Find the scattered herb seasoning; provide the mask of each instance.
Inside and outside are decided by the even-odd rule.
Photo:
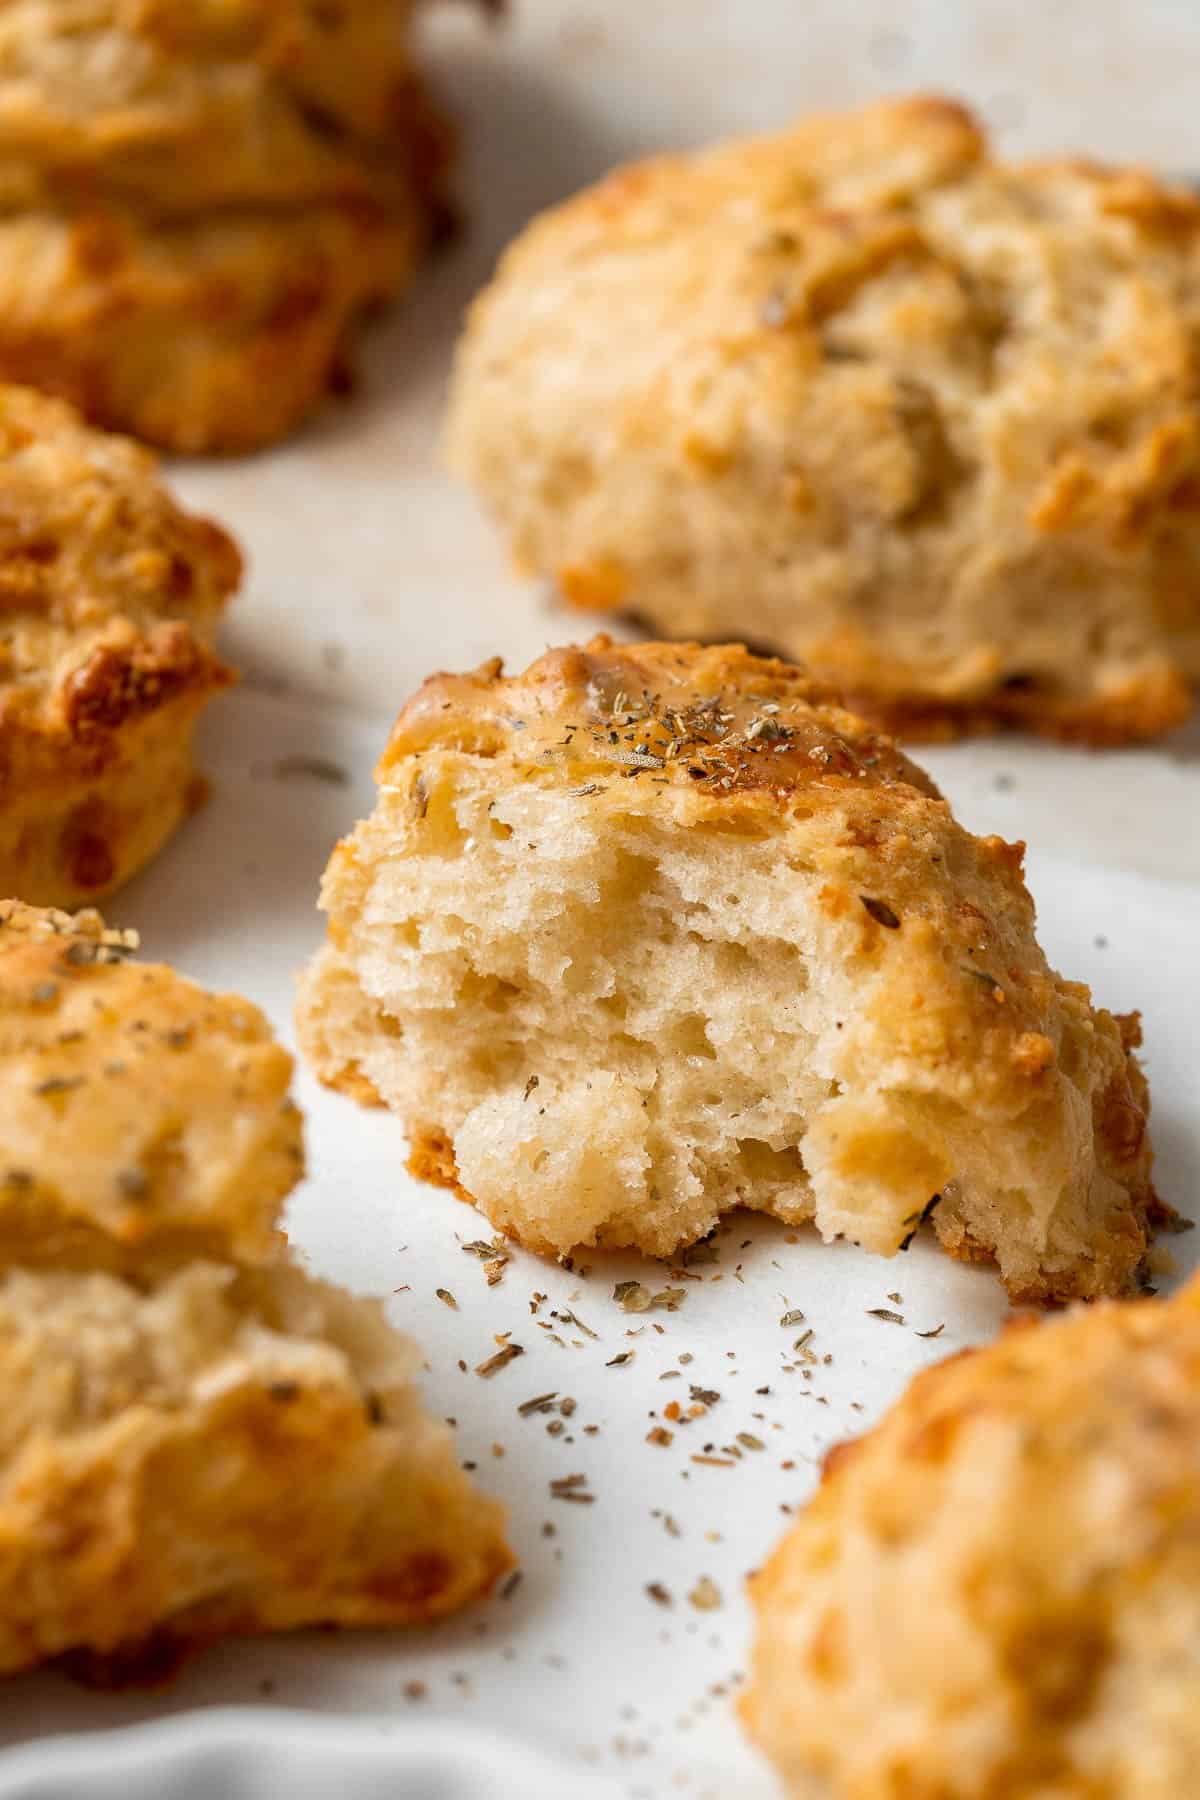
[[[677,1311],[686,1298],[686,1290],[679,1288],[666,1288],[653,1294],[640,1282],[631,1280],[616,1283],[613,1292],[613,1297],[625,1312],[639,1313],[658,1308],[672,1312]]]
[[[578,1504],[590,1504],[594,1502],[595,1496],[586,1489],[588,1477],[583,1473],[575,1473],[551,1480],[549,1486],[551,1497],[557,1499]]]
[[[499,1238],[489,1241],[477,1240],[464,1243],[461,1247],[464,1252],[475,1256],[481,1260],[487,1260],[503,1253],[506,1248],[504,1239]]]
[[[715,1240],[715,1231],[706,1237],[687,1247],[681,1252],[680,1261],[685,1269],[694,1265],[715,1263],[719,1256],[719,1248]]]
[[[1007,998],[1005,991],[999,982],[987,972],[972,965],[962,965],[963,972],[990,990],[990,997],[999,1004],[1003,1004]]]
[[[504,1345],[496,1352],[475,1367],[475,1374],[488,1379],[524,1353],[522,1345],[515,1343],[509,1343]]]
[[[457,1310],[457,1301],[450,1291],[442,1287],[437,1287],[435,1291],[436,1296],[446,1305],[453,1310]]]
[[[119,932],[106,930],[99,941],[91,939],[74,939],[63,952],[63,962],[74,967],[84,967],[118,962],[133,954],[138,947],[139,940],[136,932],[128,931]]]
[[[517,1410],[518,1414],[523,1417],[535,1413],[543,1413],[549,1411],[553,1402],[557,1399],[557,1390],[541,1395],[535,1396],[518,1405]]]
[[[941,1193],[935,1193],[919,1213],[908,1215],[902,1223],[908,1228],[898,1247],[901,1252],[907,1252],[919,1229],[931,1219],[942,1198]]]
[[[860,894],[860,901],[873,920],[886,929],[893,930],[899,929],[901,922],[899,917],[891,907],[884,901],[871,896]]]
[[[688,1594],[689,1603],[698,1610],[705,1611],[716,1610],[722,1606],[722,1597],[720,1591],[710,1577],[705,1575],[700,1577],[694,1588]]]
[[[903,1325],[905,1321],[903,1315],[893,1310],[886,1308],[867,1309],[868,1315],[886,1322]]]
[[[464,1252],[475,1256],[483,1262],[485,1278],[489,1287],[494,1286],[501,1280],[505,1269],[511,1260],[511,1253],[504,1239],[498,1237],[490,1242],[477,1240],[466,1243],[461,1246]]]
[[[63,1076],[54,1076],[46,1079],[36,1085],[33,1090],[34,1094],[40,1097],[52,1097],[76,1090],[84,1084],[84,1076],[67,1077]]]

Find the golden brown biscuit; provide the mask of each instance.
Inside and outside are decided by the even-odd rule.
[[[502,522],[521,567],[554,579],[571,602],[633,613],[672,637],[741,637],[805,661],[867,713],[915,737],[1008,724],[1099,743],[1155,736],[1186,716],[1200,671],[1200,446],[1196,346],[1200,333],[1200,200],[1140,172],[1067,161],[1010,167],[991,160],[982,132],[958,105],[926,97],[811,120],[775,136],[627,167],[532,224],[474,308],[460,355],[449,429],[450,457]]]
[[[152,857],[198,799],[191,738],[201,709],[233,677],[212,648],[217,620],[241,573],[233,542],[212,522],[184,513],[160,483],[154,457],[126,440],[89,430],[69,407],[27,390],[0,386],[0,892],[41,904],[76,904],[115,889]]]
[[[284,0],[9,0],[0,19],[0,203],[27,206],[86,190],[96,180],[163,217],[183,218],[215,206],[270,206],[377,197],[395,175],[384,166],[400,150],[410,149],[408,125],[419,104],[407,41],[413,8],[409,0],[342,0],[322,7]]]
[[[362,1626],[396,1625],[434,1619],[485,1593],[511,1563],[499,1506],[476,1492],[458,1466],[451,1432],[423,1410],[415,1384],[417,1352],[386,1325],[378,1302],[356,1299],[287,1267],[254,1272],[199,1261],[145,1288],[106,1274],[11,1271],[0,1282],[0,1672],[63,1655],[124,1667],[227,1633],[256,1633],[322,1623]]]
[[[510,1563],[500,1507],[476,1493],[459,1468],[450,1432],[424,1412],[414,1381],[418,1353],[387,1326],[380,1306],[310,1279],[289,1263],[277,1222],[282,1199],[301,1173],[300,1118],[287,1093],[291,1062],[249,1002],[205,994],[166,968],[132,962],[132,936],[106,930],[97,914],[65,915],[0,905],[0,1673],[65,1656],[92,1674],[136,1670],[220,1633],[269,1631],[319,1622],[376,1626],[435,1618],[486,1591]]]
[[[996,1344],[922,1373],[875,1431],[830,1455],[819,1492],[751,1585],[758,1628],[744,1721],[796,1800],[1175,1800],[1194,1791],[1200,1734],[1200,1287],[1196,1281],[1170,1304],[1139,1301],[1091,1308],[1037,1327],[1013,1325]]]
[[[664,1255],[708,1232],[723,1211],[742,1204],[893,1254],[926,1218],[953,1255],[994,1259],[1013,1298],[1044,1300],[1122,1290],[1136,1275],[1156,1213],[1135,1023],[1093,1008],[1087,988],[1058,978],[1039,950],[1018,847],[962,831],[924,774],[799,670],[731,647],[616,646],[600,638],[586,649],[556,650],[509,680],[495,661],[469,676],[434,676],[402,711],[379,767],[376,811],[335,850],[322,888],[330,938],[303,982],[298,1023],[304,1050],[324,1080],[388,1103],[406,1120],[418,1174],[453,1185],[526,1246],[556,1254],[596,1242]]]
[[[359,312],[403,287],[427,245],[440,211],[449,135],[414,74],[406,44],[410,7],[401,0],[350,0],[336,7],[244,0],[217,6],[201,0],[16,0],[0,21],[0,373],[73,399],[92,418],[181,451],[246,450],[278,437],[300,422],[336,376],[349,329]]]
[[[0,1263],[139,1272],[203,1255],[247,1264],[274,1260],[282,1243],[275,1225],[281,1204],[303,1170],[301,1119],[290,1096],[291,1058],[273,1038],[263,1014],[237,995],[211,995],[165,966],[135,961],[136,935],[106,930],[97,912],[71,915],[0,902]]]

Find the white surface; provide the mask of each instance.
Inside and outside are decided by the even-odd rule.
[[[306,1637],[213,1649],[161,1694],[87,1695],[48,1675],[19,1680],[0,1690],[0,1741],[150,1718],[189,1707],[259,1702],[390,1719],[400,1735],[444,1721],[451,1745],[465,1722],[498,1729],[636,1795],[767,1796],[776,1790],[734,1725],[727,1693],[748,1645],[742,1582],[810,1488],[824,1448],[873,1419],[919,1365],[993,1333],[1007,1311],[993,1276],[953,1265],[923,1244],[888,1263],[759,1221],[735,1221],[678,1312],[627,1317],[611,1301],[613,1281],[634,1275],[656,1289],[675,1280],[631,1258],[585,1258],[586,1278],[518,1253],[494,1290],[460,1243],[491,1231],[450,1197],[408,1180],[399,1126],[300,1079],[313,1173],[290,1207],[291,1230],[319,1272],[391,1297],[390,1314],[426,1347],[430,1404],[457,1419],[462,1455],[507,1503],[525,1578],[513,1594],[430,1633]],[[434,472],[433,437],[458,310],[503,239],[530,210],[659,137],[689,140],[893,85],[972,86],[1023,148],[1071,141],[1188,165],[1195,14],[1190,4],[1140,7],[1134,44],[1103,35],[1113,4],[915,4],[897,29],[892,5],[692,0],[593,6],[525,0],[511,34],[491,41],[452,8],[438,25],[438,65],[467,122],[473,234],[368,345],[363,393],[283,451],[247,462],[179,471],[180,487],[229,522],[254,555],[229,638],[250,678],[205,730],[215,800],[110,913],[142,929],[146,948],[206,982],[249,992],[290,1036],[291,979],[320,937],[314,891],[332,842],[371,801],[369,769],[398,703],[433,666],[466,666],[499,649],[515,663],[581,628],[506,579],[501,551],[469,501]],[[1143,1007],[1162,1193],[1188,1211],[1200,1183],[1197,1072],[1200,730],[1160,750],[1091,756],[1007,740],[948,749],[924,758],[972,828],[1026,837],[1047,952],[1109,1005]],[[645,1443],[652,1416],[692,1382],[720,1391],[722,1400],[664,1450]],[[575,1309],[597,1339],[568,1328],[558,1346],[528,1311],[533,1290]],[[577,1411],[557,1439],[516,1405],[548,1389],[577,1398]],[[347,787],[275,776],[277,761],[298,751],[346,766]],[[779,1316],[801,1307],[823,1362],[804,1380]],[[746,1429],[767,1443],[731,1467],[696,1466],[689,1457]],[[527,1353],[487,1383],[468,1372],[510,1328]],[[552,1501],[549,1480],[586,1471],[595,1504]],[[702,1574],[717,1582],[724,1605],[698,1612],[685,1597]],[[1141,83],[1155,103],[1134,110],[1112,103]],[[1187,1236],[1168,1243],[1182,1268],[1200,1247]],[[881,1304],[903,1312],[903,1328],[866,1315]],[[1056,55],[1025,19],[1062,33]],[[693,1357],[681,1380],[659,1381],[684,1353]],[[670,1589],[670,1608],[646,1596],[650,1580]],[[434,1296],[439,1285],[458,1296],[454,1313]],[[945,1322],[936,1342],[914,1335]]]
[[[435,1724],[398,1726],[387,1717],[360,1721],[324,1720],[281,1708],[213,1709],[121,1732],[61,1739],[8,1755],[0,1766],[0,1800],[63,1800],[64,1795],[85,1792],[90,1800],[280,1800],[460,1800],[562,1800],[567,1781],[582,1799],[603,1800],[608,1789],[494,1733],[459,1728],[451,1737]]]

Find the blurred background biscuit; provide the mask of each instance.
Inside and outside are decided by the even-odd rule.
[[[448,437],[450,458],[502,524],[519,567],[552,579],[571,603],[636,615],[662,636],[745,639],[803,661],[869,715],[914,738],[1007,724],[1099,744],[1153,737],[1184,719],[1200,669],[1200,422],[1195,368],[1200,308],[1200,201],[1144,172],[1071,160],[1012,166],[993,160],[971,115],[947,100],[920,97],[807,120],[785,132],[629,166],[533,222],[474,307],[459,355]]]
[[[444,215],[450,132],[423,89],[407,49],[411,7],[402,0],[351,0],[332,6],[189,0],[20,0],[0,18],[0,376],[44,387],[77,403],[94,420],[183,452],[250,450],[292,430],[339,376],[348,334],[359,313],[406,286]]]
[[[191,752],[195,722],[210,699],[234,679],[213,648],[217,621],[242,572],[238,548],[221,528],[180,508],[161,483],[155,457],[130,441],[89,429],[70,407],[31,391],[0,385],[0,893],[40,904],[72,906],[104,894],[123,883],[153,856],[202,795]]]

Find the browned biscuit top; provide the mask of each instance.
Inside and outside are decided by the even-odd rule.
[[[420,108],[406,41],[411,7],[402,0],[341,0],[337,6],[310,6],[295,0],[237,0],[217,6],[199,0],[17,0],[0,13],[0,204],[86,199],[98,175],[125,197],[153,203],[158,216],[183,216],[200,204],[275,205],[298,199],[367,199],[402,190],[413,114]]]
[[[185,688],[220,686],[232,678],[210,649],[219,612],[240,579],[241,559],[231,538],[213,522],[186,513],[162,486],[155,457],[133,443],[86,428],[71,407],[24,389],[0,386],[0,786],[21,754],[55,756],[63,746],[112,732],[127,718],[158,706]]]
[[[740,645],[649,644],[619,645],[601,634],[584,646],[551,650],[518,676],[505,677],[499,658],[466,675],[438,674],[428,680],[401,712],[378,772],[383,780],[394,761],[429,747],[461,747],[485,754],[506,753],[522,764],[543,764],[571,783],[606,777],[686,785],[714,797],[757,789],[782,797],[813,784],[846,781],[873,788],[903,784],[935,797],[934,783],[889,740],[843,707],[834,691],[785,661],[753,655]]]
[[[107,929],[98,912],[68,914],[0,900],[0,1263],[11,1260],[123,1268],[127,1259],[232,1254],[251,1262],[271,1260],[279,1246],[276,1222],[281,1202],[304,1168],[300,1116],[289,1095],[292,1062],[257,1008],[237,995],[210,995],[166,966],[135,961],[136,934]]]

